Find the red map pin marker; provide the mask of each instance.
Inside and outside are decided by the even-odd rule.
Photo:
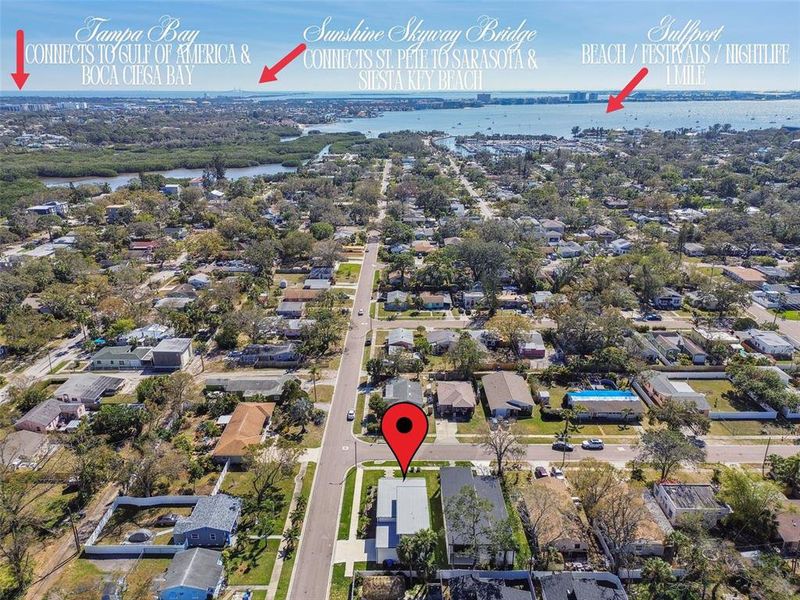
[[[393,405],[385,412],[381,422],[381,433],[398,461],[404,480],[413,457],[423,442],[428,432],[428,422],[427,417],[423,410],[415,404],[408,402],[401,402]]]

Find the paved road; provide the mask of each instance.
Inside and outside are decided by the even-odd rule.
[[[746,310],[757,322],[767,322],[772,323],[774,320],[780,332],[796,340],[800,341],[800,321],[796,321],[785,319],[781,319],[779,315],[775,320],[775,315],[757,303],[753,302]]]
[[[343,355],[339,370],[323,439],[319,463],[316,473],[289,592],[288,598],[318,600],[326,598],[338,525],[338,518],[343,482],[347,471],[355,462],[355,440],[352,435],[352,424],[346,420],[347,411],[355,406],[365,340],[370,329],[369,308],[378,247],[378,243],[369,244],[360,275],[349,330],[345,339]],[[357,316],[358,308],[363,308],[365,315]]]
[[[462,174],[460,169],[451,154],[447,153],[450,163],[457,173],[461,182],[470,195],[478,201],[479,208],[481,215],[484,219],[490,219],[494,217],[494,211],[484,197],[481,196],[474,188],[467,178]]]

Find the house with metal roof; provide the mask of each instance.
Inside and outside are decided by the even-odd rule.
[[[192,356],[192,338],[169,338],[161,341],[152,350],[152,363],[154,369],[165,370],[179,370],[184,368],[191,362]]]
[[[492,558],[489,554],[489,536],[492,529],[509,517],[499,479],[491,476],[475,476],[469,467],[441,467],[440,472],[441,498],[443,510],[448,563],[453,566],[469,566],[488,563],[494,558],[495,564],[502,565],[513,564],[517,552],[513,549],[501,550]],[[490,509],[487,514],[483,515],[478,526],[480,540],[477,547],[473,547],[465,531],[459,531],[448,517],[448,506],[465,488],[474,490],[479,497],[488,502]]]
[[[124,385],[125,380],[121,378],[89,373],[81,373],[72,376],[55,390],[53,397],[63,402],[76,402],[91,406],[97,406],[103,396],[113,395]]]
[[[440,573],[439,577],[445,592],[444,597],[453,600],[469,600],[480,599],[503,600],[536,600],[529,574],[525,571],[510,572],[506,571],[496,572],[453,570],[453,571]]]
[[[223,573],[222,554],[218,551],[201,548],[192,548],[175,554],[167,569],[163,582],[158,586],[159,594],[159,600],[206,600],[217,597],[222,587]]]
[[[186,543],[189,548],[198,547],[224,547],[230,544],[236,528],[241,510],[241,499],[224,494],[218,494],[211,496],[202,496],[195,505],[189,517],[180,517],[173,528],[173,540],[176,545]]]
[[[174,328],[166,325],[158,324],[150,324],[121,335],[117,338],[117,342],[123,345],[128,344],[135,344],[138,346],[152,346],[165,339],[173,337],[175,333]]]
[[[383,477],[378,482],[376,513],[376,561],[380,564],[387,560],[398,560],[396,549],[402,536],[411,535],[421,530],[430,528],[430,518],[426,482],[425,478],[410,478],[404,479]]]

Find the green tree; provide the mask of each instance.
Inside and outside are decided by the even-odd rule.
[[[685,436],[678,431],[667,429],[649,431],[643,434],[639,442],[638,459],[649,464],[659,472],[659,480],[665,480],[679,466],[683,464],[695,465],[705,461],[705,451],[694,444]]]
[[[451,346],[447,352],[446,359],[449,364],[461,379],[467,380],[471,379],[475,372],[481,365],[485,357],[485,353],[480,347],[477,341],[467,332],[462,331],[456,343]]]
[[[664,592],[668,589],[675,579],[673,575],[671,566],[663,560],[657,557],[653,557],[646,560],[642,568],[642,580],[647,586],[648,594],[650,600],[656,600],[663,597]]]
[[[768,541],[771,537],[775,529],[774,518],[776,513],[780,508],[783,500],[783,496],[779,487],[773,482],[761,479],[758,475],[749,473],[738,467],[729,467],[722,471],[719,498],[730,506],[733,512],[727,518],[727,523],[734,529],[734,536],[738,538],[740,532],[759,540]]]
[[[438,539],[437,533],[430,529],[423,529],[411,535],[402,536],[398,544],[397,551],[399,560],[409,567],[409,578],[413,580],[413,571],[417,572],[418,576],[424,580],[429,579],[436,569],[435,555]]]
[[[459,536],[463,546],[462,553],[471,556],[473,569],[477,566],[481,558],[481,549],[485,544],[491,528],[490,519],[492,505],[488,500],[480,496],[473,486],[464,486],[456,495],[450,498],[444,508],[448,525],[452,528],[453,534]]]

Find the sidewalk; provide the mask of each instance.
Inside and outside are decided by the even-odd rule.
[[[295,484],[285,524],[282,531],[286,531],[290,529],[291,525],[290,515],[296,506],[296,502],[302,490],[303,480],[308,466],[308,462],[302,462],[301,467],[295,479]],[[276,558],[267,588],[266,600],[274,600],[276,594],[284,559],[283,553],[279,551]]]

